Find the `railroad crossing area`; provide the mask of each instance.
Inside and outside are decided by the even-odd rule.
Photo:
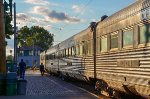
[[[46,74],[43,76],[42,77],[39,71],[39,70],[33,72],[32,70],[28,70],[26,73],[25,79],[27,80],[26,93],[26,95],[22,95],[10,96],[0,96],[0,99],[32,99],[98,99],[98,96],[95,95],[87,91],[86,90],[76,86],[68,82],[66,82],[62,80],[57,77],[49,75],[50,74]]]

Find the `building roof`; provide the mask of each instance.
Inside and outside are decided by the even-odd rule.
[[[33,50],[33,46],[21,46],[23,47],[19,47],[18,50]],[[43,51],[44,50],[40,47],[35,45],[34,48],[34,50],[39,50]]]

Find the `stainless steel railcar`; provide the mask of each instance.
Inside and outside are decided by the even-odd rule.
[[[92,45],[91,34],[90,29],[87,29],[83,31],[60,43],[61,44],[56,45],[48,50],[46,54],[46,67],[50,72],[54,73],[58,73],[61,75],[59,76],[68,77],[72,77],[83,80],[87,80],[87,77],[85,75],[85,65],[86,67],[84,60],[85,62],[84,58],[86,55],[84,50],[86,50],[87,49],[83,48],[84,43],[83,39],[89,40],[90,42],[91,47]],[[90,53],[89,51],[88,53],[92,54],[92,46],[90,51],[89,49]],[[89,39],[86,38],[88,37]]]
[[[139,0],[139,1],[116,13],[111,16],[98,24],[97,27],[96,33],[98,34],[96,35],[97,41],[97,48],[96,65],[96,69],[97,79],[99,79],[99,84],[103,83],[105,87],[103,87],[103,90],[107,91],[109,86],[110,87],[124,92],[131,92],[135,94],[139,94],[148,98],[149,97],[150,99],[150,45],[149,47],[150,41],[150,1],[148,0]],[[93,67],[88,67],[91,68]]]
[[[58,73],[63,76],[68,77],[72,77],[83,80],[90,80],[92,79],[97,80],[96,87],[102,91],[108,92],[110,94],[116,94],[113,92],[122,91],[120,92],[131,93],[142,96],[150,99],[150,38],[150,0],[139,0],[133,4],[123,9],[102,21],[100,21],[83,31],[62,42],[54,47],[49,49],[46,53],[46,67],[52,72]]]

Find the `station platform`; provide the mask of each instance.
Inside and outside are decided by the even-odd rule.
[[[33,72],[32,70],[27,70],[26,73],[25,79],[27,80],[27,86],[26,95],[10,96],[0,96],[0,99],[98,99],[99,97],[85,90],[70,83],[63,81],[57,77],[49,75],[50,74],[46,74],[43,76],[42,77],[39,71],[40,70],[37,70]]]

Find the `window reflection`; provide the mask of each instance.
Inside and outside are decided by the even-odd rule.
[[[123,47],[131,45],[133,46],[133,28],[132,30],[124,31],[123,34]]]
[[[103,36],[101,39],[101,52],[107,52],[107,36]]]

